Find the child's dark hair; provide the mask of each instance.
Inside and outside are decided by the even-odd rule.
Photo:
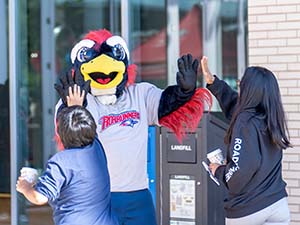
[[[71,106],[63,109],[59,112],[58,117],[58,124],[57,131],[63,145],[65,149],[82,147],[88,145],[92,143],[96,136],[96,124],[90,112],[81,106]]]
[[[240,83],[240,95],[239,95],[237,107],[232,117],[229,128],[226,135],[225,140],[226,144],[230,143],[232,135],[233,127],[237,118],[240,113],[244,111],[253,110],[263,118],[265,118],[267,132],[269,133],[272,143],[281,149],[285,149],[291,146],[288,135],[288,131],[284,112],[280,94],[280,90],[276,78],[272,72],[265,68],[261,67],[248,67],[245,72]]]

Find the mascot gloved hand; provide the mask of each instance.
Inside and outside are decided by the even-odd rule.
[[[184,93],[190,93],[195,91],[196,87],[197,76],[197,72],[199,64],[199,62],[196,58],[193,62],[192,59],[192,55],[188,54],[189,55],[185,55],[178,59],[177,63],[178,65],[178,70],[176,78],[177,82],[181,89]]]
[[[87,106],[87,102],[86,97],[87,94],[90,90],[90,80],[84,81],[84,80],[79,70],[75,71],[72,69],[64,73],[59,76],[59,80],[54,86],[57,92],[62,100],[64,104],[64,106],[68,106],[67,101],[67,97],[69,94],[69,88],[72,87],[73,89],[74,84],[77,84],[80,88],[82,93],[83,89],[85,91],[83,105],[85,107]]]

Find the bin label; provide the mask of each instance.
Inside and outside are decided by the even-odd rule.
[[[195,177],[188,175],[171,175],[170,178],[170,215],[171,221],[170,219],[170,224],[183,225],[191,225],[195,224],[195,209],[196,205],[195,192]]]
[[[194,165],[197,161],[196,156],[196,138],[195,134],[187,134],[185,139],[184,139],[182,143],[179,143],[175,135],[173,134],[169,134],[167,140],[167,158],[168,162],[175,163],[194,163]]]

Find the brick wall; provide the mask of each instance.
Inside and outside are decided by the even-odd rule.
[[[249,46],[249,65],[258,65],[266,67],[274,72],[277,76],[281,91],[282,99],[288,120],[288,125],[290,133],[291,141],[294,147],[284,152],[283,167],[283,174],[284,178],[287,183],[287,188],[289,195],[289,205],[291,212],[291,225],[300,225],[300,0],[248,0]]]

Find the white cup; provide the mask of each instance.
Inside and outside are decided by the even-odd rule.
[[[24,167],[20,170],[21,174],[21,177],[25,178],[25,180],[26,180],[30,183],[36,183],[38,176],[38,171],[36,169],[29,167]]]
[[[219,148],[207,154],[207,158],[209,159],[210,163],[214,163],[221,164],[221,165],[225,164],[225,160],[221,149],[219,149]]]

